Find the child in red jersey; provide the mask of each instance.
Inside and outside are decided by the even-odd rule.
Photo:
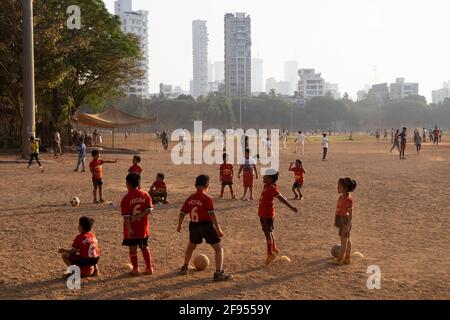
[[[335,215],[335,227],[339,228],[339,234],[341,241],[341,250],[340,254],[336,260],[332,262],[338,265],[347,264],[351,264],[351,251],[352,245],[350,236],[350,232],[352,227],[353,201],[351,192],[355,190],[357,185],[355,181],[347,177],[348,178],[342,178],[338,180],[338,185],[337,189],[339,194],[341,194],[338,200],[337,207]]]
[[[243,196],[240,200],[247,200],[246,197],[247,190],[249,189],[250,193],[250,197],[249,200],[254,200],[253,195],[253,185],[254,183],[253,178],[256,174],[256,179],[258,179],[258,174],[256,165],[256,161],[252,158],[250,156],[250,150],[247,148],[245,151],[245,160],[244,164],[241,165],[238,174],[238,179],[240,179],[240,176],[243,171],[243,182],[244,192]]]
[[[290,171],[294,172],[295,176],[295,181],[292,187],[292,190],[295,196],[293,200],[297,200],[298,199],[302,200],[303,196],[301,192],[301,189],[304,183],[304,174],[306,174],[306,172],[303,167],[302,165],[302,161],[298,159],[295,162],[295,167],[293,167],[293,163],[291,161],[290,165],[289,170]]]
[[[166,183],[164,181],[165,177],[163,173],[158,173],[155,181],[150,188],[149,193],[152,198],[153,203],[161,203],[168,204],[167,197],[168,196]]]
[[[276,198],[294,212],[297,212],[297,208],[291,205],[281,194],[276,184],[279,176],[278,172],[272,171],[274,172],[268,172],[263,176],[264,187],[261,193],[259,203],[258,214],[262,228],[266,238],[267,246],[267,252],[266,265],[270,264],[276,257],[279,252],[275,244],[274,229],[274,220],[275,216],[274,199]]]
[[[133,165],[129,168],[128,173],[136,173],[140,175],[142,175],[141,174],[143,170],[141,166],[139,164],[141,161],[141,157],[139,156],[134,156],[132,161]]]
[[[236,199],[236,197],[234,193],[232,185],[233,185],[233,176],[234,174],[233,169],[233,165],[228,163],[227,162],[227,154],[223,153],[223,162],[220,166],[220,181],[222,185],[220,199],[223,199],[224,190],[227,185],[229,186],[232,197],[232,199]]]
[[[102,203],[106,201],[103,198],[102,188],[103,184],[103,172],[102,165],[105,163],[117,163],[117,158],[115,161],[111,161],[103,160],[99,159],[100,155],[98,150],[93,150],[91,153],[93,160],[89,163],[89,167],[92,174],[93,189],[93,193],[94,203]],[[97,199],[97,188],[99,192],[99,202]]]
[[[217,221],[214,211],[214,206],[212,197],[207,194],[209,183],[209,176],[205,175],[201,175],[196,178],[195,188],[198,190],[186,200],[180,211],[179,221],[177,231],[180,232],[185,215],[189,214],[190,218],[189,231],[189,243],[186,250],[184,264],[181,268],[181,274],[187,275],[189,271],[189,263],[193,253],[198,244],[202,243],[203,239],[212,246],[215,252],[215,257],[216,271],[213,276],[213,281],[224,281],[231,280],[233,277],[224,273],[223,268],[223,250],[220,237],[223,237],[223,233]]]
[[[81,276],[84,277],[96,276],[100,273],[98,271],[99,251],[98,242],[96,236],[91,231],[94,221],[92,218],[84,217],[79,218],[79,224],[78,228],[79,234],[74,240],[71,249],[66,249],[60,248],[57,252],[62,254],[62,258],[67,266],[74,265],[80,266]]]
[[[126,184],[128,191],[127,195],[124,196],[121,202],[121,212],[124,219],[123,230],[123,234],[124,238],[122,244],[129,247],[129,255],[133,268],[130,275],[136,276],[139,275],[137,248],[138,246],[141,250],[146,265],[145,274],[153,274],[153,268],[151,262],[151,258],[150,251],[148,247],[148,239],[150,235],[150,228],[148,216],[152,211],[153,207],[151,198],[149,194],[139,188],[141,178],[139,174],[133,173],[129,173],[126,178]]]

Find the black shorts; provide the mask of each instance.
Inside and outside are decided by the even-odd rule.
[[[92,178],[93,185],[96,186],[102,186],[103,184],[103,182],[101,178]]]
[[[338,231],[339,236],[348,238],[350,237],[350,233],[352,226],[351,222],[349,222],[349,217],[347,216],[335,216],[335,227],[339,229],[339,233]]]
[[[264,218],[260,217],[260,220],[263,232],[265,233],[269,233],[274,231],[274,219],[272,218]]]
[[[83,258],[76,254],[71,254],[68,258],[70,262],[72,265],[76,265],[80,267],[90,266],[94,266],[98,264],[99,258],[100,257],[92,258]]]
[[[216,230],[213,225],[212,221],[198,222],[193,222],[191,221],[189,225],[189,239],[191,243],[196,244],[201,244],[204,238],[206,241],[206,243],[213,245],[219,243],[221,240],[218,235]]]
[[[232,186],[233,184],[233,182],[231,181],[222,181],[222,186]]]
[[[295,189],[301,189],[303,185],[302,183],[298,182],[294,182],[293,186],[291,186]]]
[[[148,246],[148,241],[149,237],[145,237],[147,238],[139,239],[133,239],[135,238],[129,239],[123,239],[122,245],[131,247],[136,246],[142,249],[147,248]]]

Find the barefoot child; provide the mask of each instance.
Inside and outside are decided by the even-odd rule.
[[[139,156],[134,156],[132,161],[133,165],[129,168],[128,173],[136,173],[140,175],[142,175],[141,174],[143,170],[141,166],[139,164],[141,161],[141,157]]]
[[[209,176],[205,175],[201,175],[196,178],[195,186],[197,190],[194,194],[188,197],[180,211],[178,226],[176,231],[180,232],[185,215],[189,214],[190,218],[189,229],[189,242],[185,254],[184,264],[181,268],[181,274],[187,275],[189,271],[189,263],[193,253],[197,246],[202,243],[203,239],[212,246],[215,252],[215,261],[216,271],[213,276],[213,281],[224,281],[231,280],[233,277],[224,273],[223,266],[223,250],[220,237],[223,237],[223,233],[217,221],[214,210],[213,198],[207,194],[209,184]]]
[[[295,181],[292,187],[292,190],[294,194],[294,200],[300,199],[301,201],[303,198],[303,196],[301,192],[301,189],[304,183],[304,174],[306,174],[306,172],[303,167],[302,165],[302,161],[298,159],[295,162],[295,167],[293,167],[293,163],[291,161],[290,165],[289,170],[290,171],[294,172],[295,177]]]
[[[93,199],[94,197],[93,203],[102,203],[106,201],[103,198],[102,185],[103,187],[103,172],[102,165],[105,163],[117,163],[117,159],[114,161],[108,161],[99,159],[100,155],[98,150],[93,150],[91,153],[93,160],[90,162],[89,167],[92,174],[93,190]],[[99,202],[97,199],[97,188],[99,192]]]
[[[234,174],[233,169],[233,165],[227,163],[227,154],[223,153],[223,162],[220,166],[220,179],[221,185],[222,183],[221,190],[220,199],[223,199],[223,197],[225,186],[229,186],[230,191],[233,199],[236,199],[233,189],[232,184],[233,186],[233,176]]]
[[[264,175],[263,179],[264,187],[260,197],[258,213],[267,244],[267,252],[266,265],[270,264],[276,257],[279,252],[275,244],[274,229],[274,220],[275,216],[274,199],[276,198],[294,212],[298,210],[288,202],[281,194],[276,184],[279,176],[279,172],[274,172],[270,175]]]
[[[351,244],[350,232],[352,227],[353,201],[351,193],[355,190],[357,185],[355,181],[349,178],[342,178],[338,180],[338,185],[337,189],[339,194],[341,194],[338,200],[336,212],[335,217],[335,227],[339,228],[339,234],[341,241],[341,250],[340,254],[337,259],[332,262],[338,265],[347,264],[351,264],[351,259],[350,259],[352,243]]]
[[[133,268],[130,275],[139,276],[137,249],[138,246],[140,248],[146,265],[145,273],[150,275],[153,274],[153,268],[151,262],[151,258],[150,251],[148,247],[148,239],[150,235],[150,229],[148,215],[153,211],[152,201],[150,196],[147,192],[143,191],[139,188],[141,178],[139,174],[133,173],[129,173],[126,178],[126,184],[128,192],[123,198],[121,202],[121,212],[124,219],[123,228],[123,240],[122,245],[129,247],[129,256]]]
[[[247,148],[245,151],[245,160],[244,164],[241,165],[238,174],[238,179],[240,179],[240,176],[243,171],[243,182],[244,192],[243,196],[240,200],[247,200],[246,197],[247,191],[249,188],[250,192],[250,200],[254,200],[253,195],[253,185],[254,183],[253,178],[256,174],[256,179],[258,179],[258,174],[256,166],[256,161],[252,158],[250,158],[250,150]]]
[[[155,181],[152,185],[149,191],[149,193],[152,198],[153,203],[161,203],[168,204],[167,197],[168,193],[167,192],[167,187],[164,181],[165,177],[163,173],[158,173]]]
[[[74,265],[80,266],[81,276],[84,277],[97,276],[98,272],[99,250],[97,238],[91,231],[94,221],[92,218],[84,217],[79,218],[79,224],[78,228],[79,234],[73,242],[71,249],[66,249],[60,248],[57,252],[62,254],[62,258],[67,266]]]

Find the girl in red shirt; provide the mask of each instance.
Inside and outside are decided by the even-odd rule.
[[[352,219],[353,201],[351,193],[355,190],[357,185],[356,181],[346,177],[338,180],[338,185],[337,189],[339,194],[341,194],[338,200],[337,207],[335,215],[335,225],[339,230],[339,234],[341,241],[341,250],[339,255],[337,259],[332,262],[339,265],[346,264],[351,264],[351,260],[350,258],[352,245],[350,236],[350,232],[352,227]]]

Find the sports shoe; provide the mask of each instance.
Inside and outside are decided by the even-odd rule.
[[[183,275],[188,275],[189,271],[189,266],[183,265],[180,270],[180,274]]]
[[[217,282],[218,281],[226,281],[234,279],[232,275],[225,274],[223,270],[220,272],[218,272],[216,271],[213,276],[213,281]]]
[[[154,272],[153,268],[151,266],[145,269],[145,273],[148,275],[152,275]]]

